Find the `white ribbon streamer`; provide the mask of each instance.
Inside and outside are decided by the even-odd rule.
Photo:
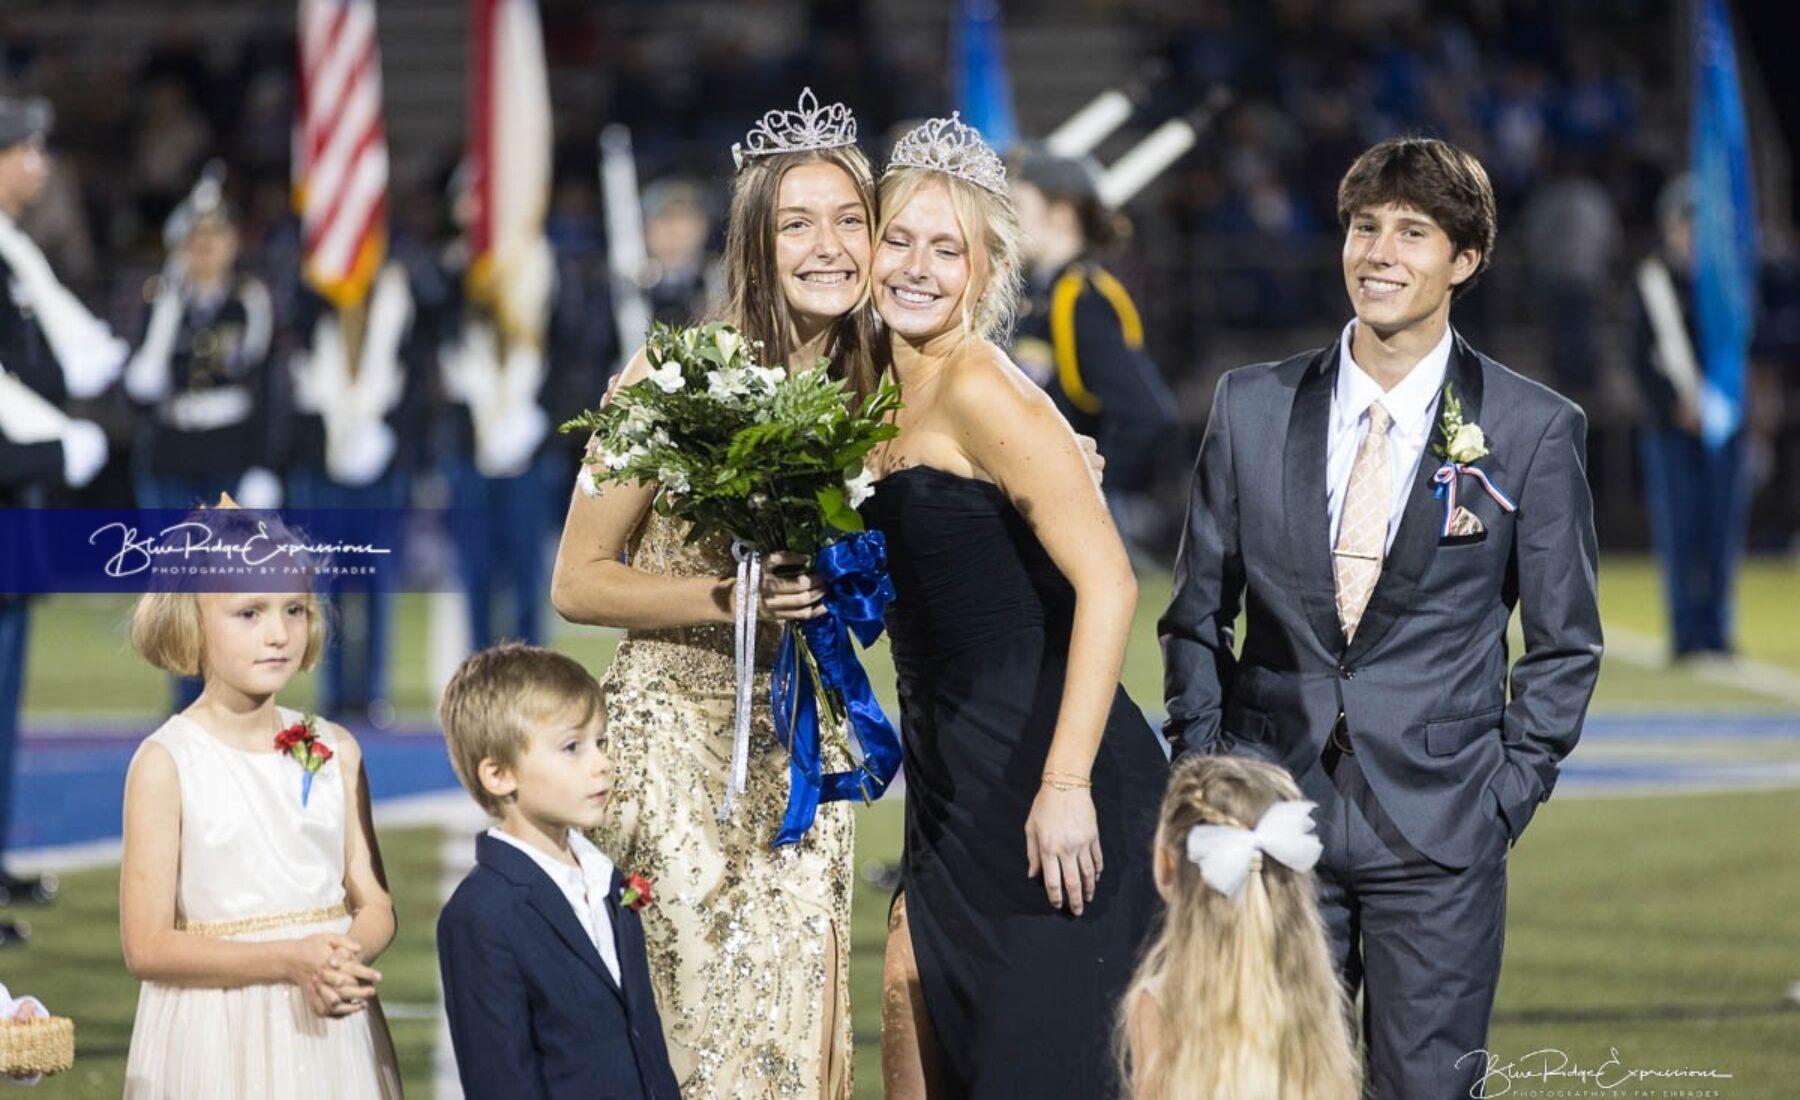
[[[732,554],[737,564],[737,579],[735,587],[734,644],[736,672],[736,693],[732,758],[725,799],[719,815],[721,823],[727,819],[734,809],[737,796],[746,789],[756,652],[756,629],[762,569],[762,553],[741,539],[732,544]]]
[[[1254,830],[1207,824],[1194,826],[1187,835],[1186,857],[1198,866],[1205,881],[1216,890],[1234,900],[1239,900],[1258,853],[1265,853],[1295,871],[1308,871],[1316,864],[1323,850],[1310,815],[1318,807],[1312,801],[1294,800],[1275,803],[1266,810]]]

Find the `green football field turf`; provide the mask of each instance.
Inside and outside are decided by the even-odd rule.
[[[88,714],[122,717],[154,714],[166,703],[164,679],[132,655],[127,638],[130,598],[105,596],[57,596],[39,603],[33,626],[33,650],[28,674],[27,713]],[[1800,694],[1782,697],[1723,684],[1701,672],[1668,668],[1661,658],[1664,620],[1656,571],[1649,559],[1609,557],[1601,567],[1601,600],[1610,649],[1594,704],[1601,711],[1800,710]],[[1800,564],[1753,560],[1742,572],[1738,602],[1740,636],[1745,653],[1800,678],[1800,630],[1792,621],[1800,602]],[[402,713],[426,721],[436,702],[426,671],[427,633],[433,629],[426,596],[399,597],[394,642],[393,701]],[[1140,577],[1140,604],[1122,678],[1132,697],[1149,710],[1160,710],[1162,675],[1154,622],[1166,605],[1170,585],[1166,573]],[[556,643],[596,669],[603,668],[615,644],[612,632],[565,626]],[[879,694],[891,701],[893,676],[881,642],[865,663]],[[311,676],[302,676],[283,699],[290,706],[304,706],[312,696]]]
[[[1490,1049],[1508,1060],[1557,1049],[1582,1069],[1599,1069],[1616,1049],[1615,1075],[1631,1070],[1713,1070],[1730,1079],[1641,1081],[1605,1090],[1564,1081],[1557,1096],[1773,1098],[1800,1095],[1800,1011],[1791,988],[1800,981],[1800,789],[1756,793],[1556,800],[1545,807],[1512,857],[1507,954]],[[1644,560],[1609,559],[1602,568],[1602,600],[1611,649],[1594,707],[1603,712],[1800,712],[1800,634],[1789,621],[1800,600],[1800,569],[1782,563],[1751,563],[1739,593],[1743,651],[1771,671],[1748,681],[1687,668],[1670,669],[1657,657],[1662,618],[1653,568]],[[115,1097],[119,1094],[137,988],[120,961],[116,920],[117,867],[66,875],[63,896],[53,909],[16,911],[36,924],[31,944],[0,955],[0,979],[78,1020],[78,1068],[37,1088],[40,1097]],[[59,597],[39,605],[28,700],[32,719],[149,717],[163,700],[163,680],[129,656],[122,625],[129,603],[111,598]],[[442,831],[428,827],[383,830],[383,852],[401,916],[399,940],[379,965],[410,1097],[429,1096],[435,1030],[433,924],[438,903]],[[851,986],[855,1012],[857,1100],[879,1097],[879,979],[886,899],[860,873],[894,860],[899,846],[899,805],[882,804],[860,811]],[[424,716],[432,704],[423,663],[427,617],[421,597],[401,601],[395,698],[402,711]],[[1146,578],[1124,679],[1137,701],[1155,710],[1161,689],[1153,622],[1167,597],[1167,578]],[[569,631],[557,644],[600,668],[613,644],[602,632]],[[867,661],[879,691],[891,701],[891,676],[879,651]],[[1529,1095],[1531,1082],[1519,1081],[1511,1095]],[[305,684],[288,703],[305,704]]]

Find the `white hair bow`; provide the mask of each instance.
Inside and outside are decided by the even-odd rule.
[[[1236,901],[1240,897],[1258,853],[1265,853],[1291,869],[1304,872],[1314,867],[1323,852],[1311,816],[1317,805],[1312,801],[1294,800],[1275,803],[1267,809],[1253,831],[1233,826],[1203,824],[1194,826],[1187,835],[1186,857],[1198,866],[1206,883]]]

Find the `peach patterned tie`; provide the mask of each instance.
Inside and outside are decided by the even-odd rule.
[[[1352,464],[1333,556],[1336,585],[1336,604],[1346,642],[1352,639],[1381,573],[1393,496],[1388,437],[1393,418],[1378,401],[1368,406],[1369,427]]]

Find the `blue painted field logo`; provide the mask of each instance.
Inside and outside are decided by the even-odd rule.
[[[1478,1059],[1483,1073],[1469,1093],[1472,1100],[1485,1100],[1508,1095],[1527,1100],[1538,1098],[1638,1097],[1647,1098],[1721,1098],[1726,1094],[1698,1083],[1732,1079],[1733,1075],[1716,1069],[1689,1067],[1670,1068],[1629,1066],[1621,1059],[1617,1048],[1610,1048],[1608,1058],[1591,1068],[1583,1066],[1563,1050],[1544,1047],[1509,1061],[1486,1049],[1472,1050],[1457,1060],[1458,1069]]]

